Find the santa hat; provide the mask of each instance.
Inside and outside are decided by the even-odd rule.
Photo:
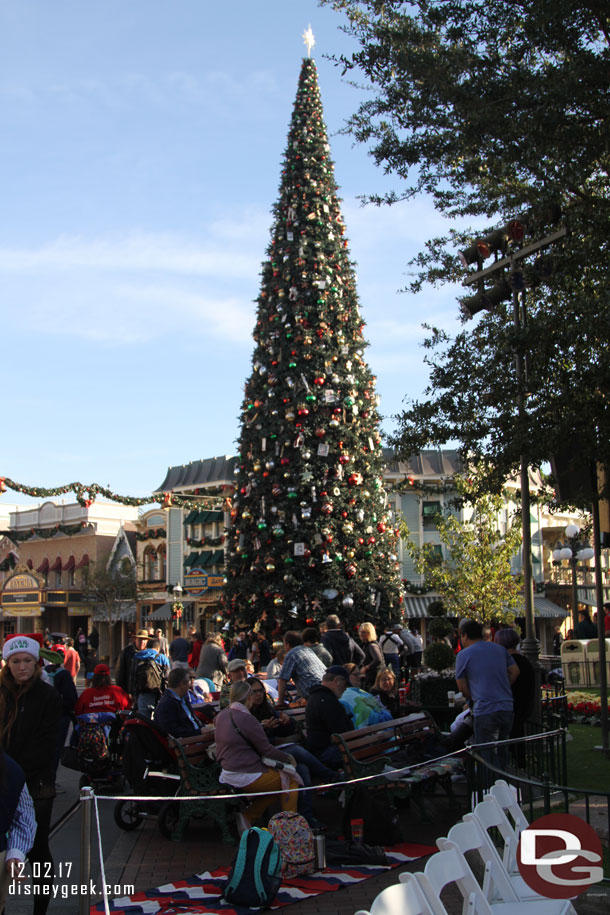
[[[37,639],[29,635],[23,635],[19,634],[8,637],[5,641],[2,651],[2,657],[5,662],[9,660],[14,654],[23,652],[32,655],[36,661],[39,659],[40,645]]]

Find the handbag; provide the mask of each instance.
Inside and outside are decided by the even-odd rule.
[[[262,756],[252,742],[239,728],[236,723],[230,710],[229,709],[229,714],[233,726],[235,730],[242,738],[259,756],[263,764],[270,768],[281,770],[290,775],[297,775],[296,769],[293,765],[270,757]]]

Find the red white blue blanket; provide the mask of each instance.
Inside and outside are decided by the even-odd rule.
[[[224,867],[211,872],[206,872],[127,897],[112,899],[108,905],[112,915],[249,915],[256,910],[232,906],[221,899],[229,868]],[[275,909],[356,883],[435,852],[436,848],[430,846],[403,843],[386,850],[390,866],[332,866],[314,874],[284,880],[271,909]],[[102,902],[91,908],[91,914],[105,911]]]

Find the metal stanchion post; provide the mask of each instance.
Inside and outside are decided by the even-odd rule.
[[[92,805],[94,793],[92,787],[82,787],[80,795],[81,819],[80,862],[80,887],[87,890],[79,895],[79,915],[89,915],[91,903],[90,883],[91,877],[91,839]]]

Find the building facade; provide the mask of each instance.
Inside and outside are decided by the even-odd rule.
[[[17,508],[9,514],[9,527],[6,535],[19,549],[18,563],[4,578],[1,584],[2,636],[16,632],[38,631],[61,632],[73,636],[80,627],[86,631],[91,628],[91,618],[95,609],[88,596],[88,579],[95,567],[103,566],[107,561],[120,530],[137,520],[137,508],[96,501],[87,507],[77,503],[59,504],[49,501],[38,506]]]

